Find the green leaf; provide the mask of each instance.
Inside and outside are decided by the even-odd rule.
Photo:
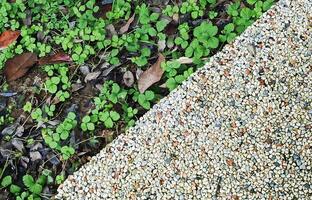
[[[227,24],[224,28],[224,33],[229,33],[234,31],[234,27],[235,28],[233,23],[231,23]]]
[[[36,182],[37,183],[41,185],[44,185],[45,184],[47,179],[46,176],[42,175],[40,175]]]
[[[219,42],[218,38],[214,37],[210,38],[209,38],[207,42],[207,44],[209,47],[214,49],[218,47],[219,43]]]
[[[16,194],[20,192],[21,190],[22,189],[18,186],[14,184],[13,183],[10,187],[10,192],[14,194]]]
[[[110,111],[110,117],[111,117],[113,121],[118,121],[120,118],[119,112],[118,114],[116,111]]]
[[[103,122],[105,122],[109,116],[109,113],[107,112],[100,112],[99,115],[99,119]]]
[[[146,101],[144,102],[142,102],[141,106],[147,110],[151,109],[150,108],[150,102]]]
[[[33,177],[31,175],[25,174],[27,175],[24,175],[22,179],[23,179],[23,182],[25,186],[29,188],[33,186],[35,183]]]
[[[57,142],[52,141],[52,142],[49,143],[49,146],[53,149],[54,149],[58,146]]]
[[[112,86],[112,93],[118,93],[120,90],[120,86],[116,83],[115,82]]]
[[[42,190],[42,186],[38,183],[36,183],[30,187],[29,188],[30,191],[35,194],[39,194],[37,195],[41,194]]]
[[[193,47],[189,46],[190,47],[186,48],[185,52],[185,56],[191,58],[193,55],[194,50]]]
[[[177,75],[175,78],[176,82],[178,83],[182,83],[185,79],[186,78],[182,75]]]
[[[11,183],[12,185],[12,178],[9,174],[8,176],[6,176],[2,179],[1,184],[2,187],[6,187],[10,185]]]
[[[158,32],[160,32],[164,30],[168,24],[168,21],[164,20],[160,20],[162,21],[158,21],[156,24],[156,28]]]
[[[166,85],[167,87],[170,91],[176,88],[177,84],[174,78],[170,78],[166,81]]]
[[[75,153],[75,149],[71,147],[68,147],[67,152],[68,150],[69,154],[73,155]]]
[[[149,57],[151,54],[151,50],[150,49],[145,47],[146,48],[142,48],[141,52],[142,56]]]
[[[150,16],[150,20],[153,22],[157,21],[160,15],[159,13],[152,13]]]
[[[90,122],[91,119],[90,116],[87,116],[83,117],[82,121],[83,123],[87,123]]]
[[[92,123],[87,123],[87,129],[91,131],[95,130],[95,125]]]
[[[104,123],[104,125],[108,128],[112,128],[113,126],[113,122],[111,118],[108,118]]]
[[[195,19],[198,17],[198,12],[197,11],[193,11],[191,14],[191,16],[194,20]]]
[[[247,0],[247,3],[252,5],[258,1],[259,0]]]
[[[67,131],[63,131],[60,136],[60,137],[62,140],[66,140],[69,136],[69,133]]]
[[[58,133],[53,133],[52,138],[53,136],[53,140],[57,142],[60,141],[60,137]]]
[[[60,83],[60,78],[58,77],[52,77],[51,80],[52,83],[56,84],[56,85]]]
[[[155,97],[155,95],[153,91],[149,91],[149,90],[145,92],[145,94],[146,100],[150,101],[154,99]]]
[[[148,34],[153,37],[157,35],[157,31],[153,28],[152,27],[148,29]]]
[[[127,95],[127,91],[122,91],[124,92],[121,92],[118,94],[118,98],[121,99],[125,99]]]

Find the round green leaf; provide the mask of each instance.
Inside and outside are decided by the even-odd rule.
[[[2,187],[6,187],[10,185],[12,182],[12,178],[9,174],[8,176],[6,176],[2,179],[1,184]]]

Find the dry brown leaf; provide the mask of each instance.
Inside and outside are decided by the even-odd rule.
[[[8,60],[7,61],[5,64],[4,74],[5,74],[7,81],[13,81],[24,76],[31,67],[36,63],[37,63],[38,59],[36,54],[29,52],[18,55],[16,55],[16,56]]]
[[[131,87],[134,83],[134,76],[132,72],[130,71],[126,71],[123,76],[123,82],[124,82],[126,86]]]
[[[0,50],[4,49],[6,48],[18,38],[20,34],[20,31],[18,31],[6,30],[8,31],[4,31],[0,36]]]
[[[71,62],[72,61],[71,57],[63,52],[59,52],[57,53],[52,55],[46,56],[42,58],[39,59],[38,64],[40,65],[55,64],[67,62]]]
[[[226,162],[228,166],[233,166],[234,164],[234,160],[232,159],[227,159]]]
[[[143,72],[138,81],[138,87],[140,92],[143,93],[144,93],[146,89],[147,89],[155,83],[159,81],[161,78],[164,72],[162,68],[161,67],[161,63],[165,61],[165,58],[160,52],[159,55],[157,62],[150,67],[150,68]]]
[[[102,72],[101,71],[97,71],[95,72],[89,73],[85,78],[84,80],[85,82],[86,83],[90,81],[94,80],[99,77]]]
[[[128,31],[131,24],[134,20],[135,18],[135,14],[133,14],[131,18],[129,18],[126,24],[120,28],[120,29],[119,33],[122,34],[126,33]]]
[[[176,60],[181,64],[189,64],[193,63],[193,59],[191,58],[185,57],[181,57],[178,59]]]

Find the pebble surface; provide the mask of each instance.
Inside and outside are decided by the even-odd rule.
[[[80,200],[89,199],[229,199],[237,200],[246,199],[312,199],[312,32],[312,2],[308,0],[281,0],[249,28],[232,44],[228,45],[219,53],[214,56],[206,66],[192,75],[190,79],[161,101],[138,121],[136,125],[125,134],[120,136],[105,148],[89,162],[71,176],[59,187],[56,199]]]

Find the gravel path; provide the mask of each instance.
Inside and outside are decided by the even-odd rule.
[[[245,199],[312,199],[312,63],[311,59],[312,45],[312,4],[310,0],[281,0],[278,4],[266,14],[231,45],[227,46],[219,53],[201,70],[196,73],[180,87],[164,99],[142,118],[137,123],[126,135],[122,135],[108,146],[72,176],[59,188],[57,198],[77,200],[84,199],[230,199],[238,200]]]

